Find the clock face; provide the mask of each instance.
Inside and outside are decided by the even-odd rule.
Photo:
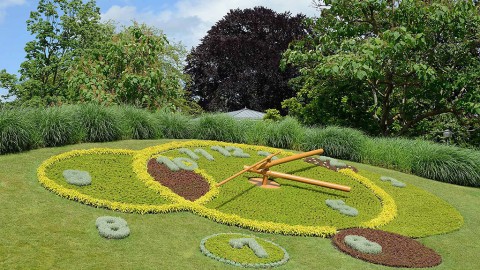
[[[338,229],[354,227],[382,227],[396,221],[409,220],[401,213],[410,207],[401,197],[413,195],[436,202],[441,200],[411,185],[393,186],[390,182],[381,180],[380,175],[367,171],[358,170],[351,165],[323,157],[300,158],[271,167],[270,171],[351,187],[349,192],[277,177],[269,177],[276,188],[263,188],[251,178],[262,178],[261,174],[254,172],[246,172],[220,186],[216,184],[264,158],[267,154],[280,152],[273,159],[295,156],[295,153],[266,147],[207,141],[182,141],[159,145],[138,151],[128,150],[106,149],[75,150],[48,159],[38,168],[39,181],[48,189],[64,197],[97,207],[102,207],[117,211],[143,213],[165,213],[173,211],[188,211],[222,223],[244,227],[254,230],[276,233],[325,236],[334,234]],[[74,177],[77,182],[84,178],[91,179],[87,184],[77,185],[66,177]],[[412,235],[420,235],[421,231],[413,226],[408,233]],[[433,210],[436,205],[430,205]]]

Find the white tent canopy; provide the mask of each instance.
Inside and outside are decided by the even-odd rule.
[[[249,109],[245,107],[246,108],[239,110],[225,113],[237,119],[249,119],[260,120],[264,118],[265,113],[260,112],[252,110]]]

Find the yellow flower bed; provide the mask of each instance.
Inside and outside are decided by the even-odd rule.
[[[232,146],[257,151],[267,151],[273,153],[280,151],[280,155],[288,156],[295,153],[272,148],[260,146],[229,143],[214,141],[204,141],[194,140],[184,142],[173,142],[152,147],[140,151],[99,148],[87,150],[75,150],[52,157],[41,164],[37,171],[38,178],[42,185],[60,196],[97,207],[102,207],[117,211],[127,212],[146,213],[165,213],[175,211],[190,211],[194,213],[220,223],[237,226],[257,231],[290,235],[300,235],[325,237],[334,235],[337,230],[335,226],[314,226],[292,225],[281,223],[248,219],[237,215],[224,213],[215,209],[208,208],[202,205],[216,197],[220,193],[214,178],[201,168],[194,171],[206,179],[210,186],[210,190],[205,195],[193,202],[187,200],[173,192],[153,179],[147,171],[147,164],[150,159],[163,152],[179,148],[196,147],[207,147],[215,145],[224,146]],[[47,177],[46,171],[49,167],[62,160],[85,154],[108,154],[133,155],[133,161],[132,168],[138,179],[144,183],[146,187],[154,190],[161,196],[173,203],[160,205],[143,205],[123,203],[95,198],[71,189],[66,188]],[[338,171],[356,180],[371,190],[382,203],[382,209],[379,215],[372,220],[361,223],[362,227],[374,228],[384,225],[393,220],[397,214],[397,210],[394,200],[382,189],[366,178],[348,169]]]

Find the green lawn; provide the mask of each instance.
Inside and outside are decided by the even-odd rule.
[[[290,254],[290,262],[276,269],[383,269],[386,268],[357,260],[336,250],[328,239],[313,237],[299,237],[257,233],[242,229],[219,224],[188,212],[144,215],[113,212],[105,209],[98,209],[59,197],[41,186],[36,177],[36,169],[46,158],[71,150],[98,147],[140,149],[166,142],[166,140],[154,141],[123,141],[110,143],[82,144],[66,147],[41,149],[14,155],[0,156],[0,269],[201,269],[236,269],[236,267],[226,265],[208,258],[199,252],[199,245],[202,238],[216,233],[233,232],[255,235],[270,240],[284,247]],[[480,267],[477,256],[480,252],[480,241],[476,239],[480,217],[478,210],[480,195],[480,189],[457,186],[434,181],[366,165],[350,163],[358,168],[382,175],[387,175],[400,179],[408,185],[415,185],[436,195],[452,205],[463,215],[466,224],[459,230],[449,234],[427,237],[418,240],[439,253],[443,259],[443,263],[433,269],[475,269]],[[119,216],[127,220],[132,234],[124,240],[106,240],[99,236],[95,224],[95,218],[104,215],[112,215]]]

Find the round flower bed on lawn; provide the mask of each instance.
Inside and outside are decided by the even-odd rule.
[[[286,250],[277,244],[270,241],[253,236],[235,233],[221,233],[208,236],[201,240],[200,247],[201,252],[210,258],[232,265],[242,267],[260,268],[275,267],[284,264],[289,260],[289,256]]]
[[[417,241],[407,237],[397,234],[379,230],[359,228],[353,228],[340,231],[332,239],[334,245],[347,254],[352,256],[372,263],[396,267],[420,268],[438,266],[442,261],[441,257],[436,252]],[[368,252],[362,251],[362,248],[354,248],[348,241],[348,237],[353,235],[363,237],[369,241],[377,244],[381,246],[381,252]]]

